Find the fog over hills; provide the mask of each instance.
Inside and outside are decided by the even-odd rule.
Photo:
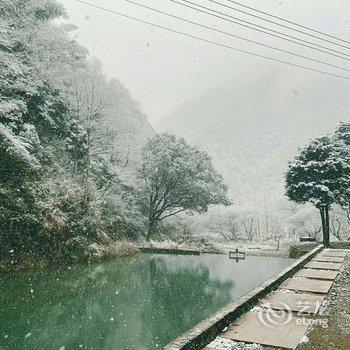
[[[350,116],[350,103],[348,83],[341,80],[314,75],[310,80],[307,73],[286,69],[282,71],[270,70],[253,75],[243,71],[231,80],[182,105],[159,122],[158,131],[168,131],[183,137],[192,144],[197,144],[210,154],[217,168],[223,175],[230,188],[231,195],[236,205],[243,206],[248,208],[261,207],[265,202],[276,203],[283,199],[283,179],[288,163],[294,156],[298,148],[306,143],[309,139],[331,133],[340,121],[348,121]]]

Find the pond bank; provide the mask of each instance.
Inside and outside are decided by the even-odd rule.
[[[266,242],[252,241],[245,242],[241,241],[235,242],[219,242],[208,240],[203,237],[199,237],[192,241],[179,243],[171,240],[161,240],[163,241],[152,240],[149,242],[141,242],[137,245],[139,248],[166,249],[172,250],[174,253],[188,250],[193,251],[197,251],[208,254],[223,254],[228,255],[230,251],[235,251],[237,248],[240,252],[244,252],[246,255],[253,256],[273,257],[290,258],[290,244],[285,245],[278,250]],[[314,247],[310,247],[308,251],[312,249]]]
[[[55,256],[51,258],[30,255],[26,256],[14,252],[0,259],[0,275],[13,272],[39,269],[68,264],[83,263],[100,262],[135,256],[141,252],[159,254],[184,254],[197,255],[202,253],[211,254],[221,254],[228,255],[230,251],[234,251],[237,249],[249,256],[292,258],[298,258],[309,251],[318,244],[312,243],[303,243],[290,246],[286,245],[279,250],[272,249],[268,244],[261,242],[246,242],[226,243],[210,242],[203,238],[198,238],[193,242],[179,243],[169,240],[144,242],[112,241],[102,244],[93,243],[87,247],[88,255],[84,250],[68,252],[65,256]],[[347,241],[342,244],[346,244],[350,245]],[[335,247],[340,244],[334,243]]]
[[[140,250],[133,244],[126,242],[110,242],[107,244],[101,244],[93,243],[83,249],[67,253],[66,255],[52,256],[49,257],[29,254],[25,255],[12,250],[10,251],[8,255],[0,259],[0,276],[10,273],[22,272],[29,270],[40,270],[45,268],[66,265],[73,265],[83,263],[87,264],[126,258],[132,257],[139,254]]]

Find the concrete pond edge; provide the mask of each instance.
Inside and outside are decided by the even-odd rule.
[[[141,253],[156,254],[163,254],[182,255],[201,255],[201,252],[198,250],[187,249],[167,248],[147,247],[143,247],[137,246],[137,249],[139,249]]]
[[[217,337],[223,330],[258,303],[260,299],[265,297],[290,277],[308,262],[316,255],[323,250],[324,246],[322,245],[318,245],[276,276],[264,282],[252,290],[233,302],[225,306],[208,318],[204,320],[182,335],[164,347],[165,350],[194,350],[201,349]]]

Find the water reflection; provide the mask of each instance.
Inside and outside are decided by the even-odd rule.
[[[79,266],[11,276],[1,281],[0,294],[0,349],[118,349],[123,350],[160,348],[204,318],[291,263],[289,259],[273,259],[249,257],[244,262],[236,263],[224,256],[207,255],[201,256],[158,256],[144,255],[135,260],[109,263],[91,266]]]

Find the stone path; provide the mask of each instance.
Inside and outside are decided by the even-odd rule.
[[[321,256],[318,257],[314,257],[316,258],[312,259],[312,261],[331,262],[336,263],[343,263],[345,259],[346,258],[338,257]]]
[[[301,269],[293,276],[298,277],[303,277],[313,279],[326,280],[330,280],[334,281],[337,275],[338,275],[338,271],[330,270],[310,269]]]
[[[327,294],[331,287],[333,283],[333,281],[304,278],[294,277],[289,279],[280,286],[280,288],[292,290],[296,290],[306,292],[311,292],[316,293]]]
[[[308,321],[318,315],[320,308],[336,277],[345,259],[346,253],[333,250],[324,250],[315,257],[293,276],[279,286],[279,288],[260,301],[257,307],[254,308],[245,314],[235,322],[219,336],[221,339],[226,338],[241,342],[252,343],[289,349],[295,349],[298,345],[307,330],[309,325]],[[216,349],[213,345],[209,344],[205,349]]]
[[[292,312],[297,312],[313,314],[317,313],[325,297],[324,295],[319,295],[307,293],[299,293],[295,292],[285,293],[277,292],[273,292],[270,294],[259,303],[260,307],[269,308],[277,310],[286,310],[288,307]]]
[[[307,268],[315,269],[328,270],[340,270],[342,263],[321,262],[318,261],[311,261],[304,266]]]
[[[346,257],[346,253],[344,252],[332,250],[325,250],[323,251],[319,254],[317,255],[320,256],[336,257],[340,257],[344,258]]]
[[[250,311],[240,318],[237,323],[236,323],[220,336],[240,341],[280,347],[284,347],[294,349],[298,344],[300,340],[305,333],[309,325],[298,324],[295,316],[291,316],[287,314],[276,315],[278,318],[278,327],[272,327],[267,314],[263,311]]]

